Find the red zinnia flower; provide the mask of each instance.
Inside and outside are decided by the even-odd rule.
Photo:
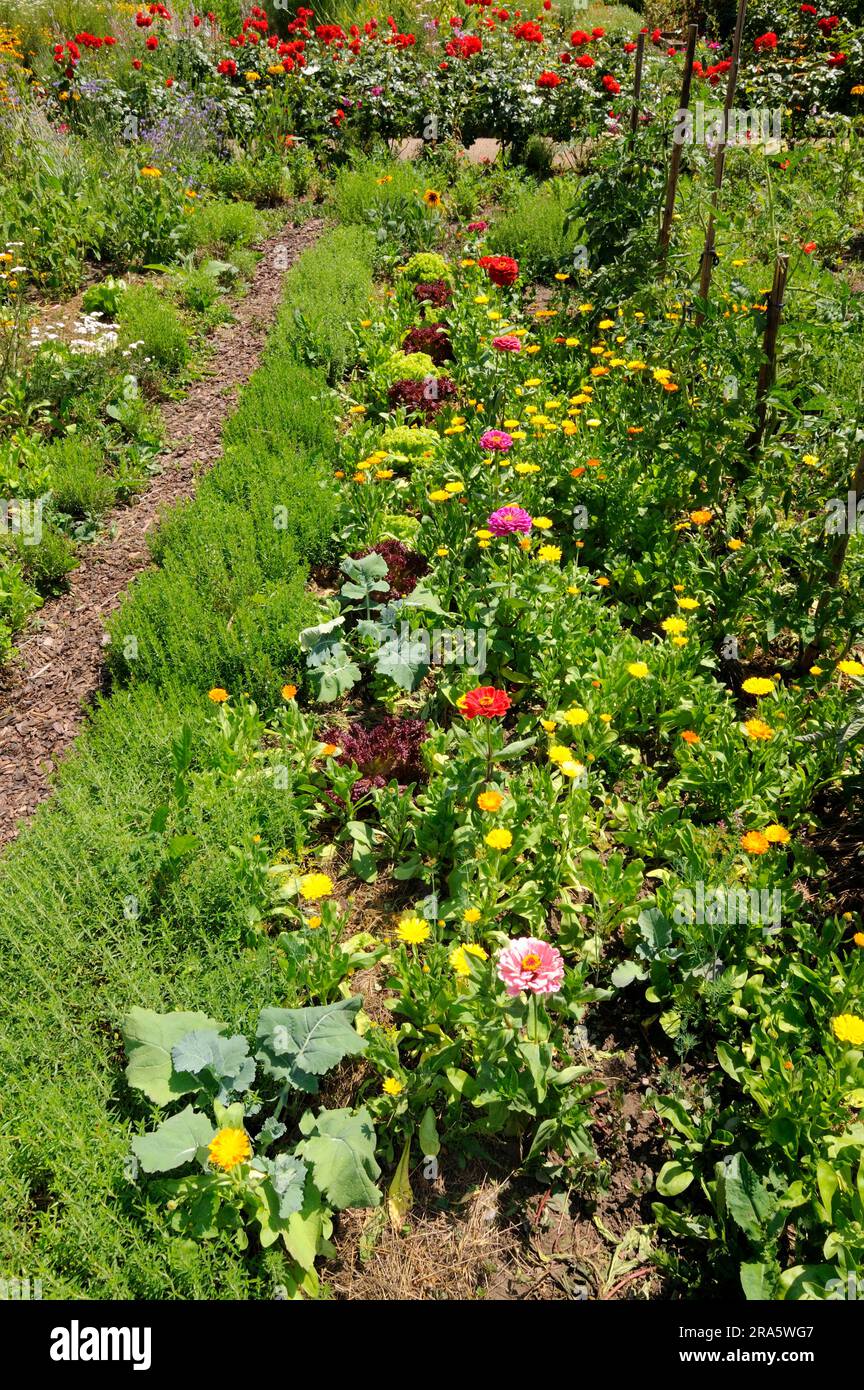
[[[458,702],[459,707],[467,719],[472,719],[478,716],[488,718],[501,716],[507,712],[511,704],[510,698],[504,691],[489,687],[478,687],[464,695]]]
[[[501,255],[480,257],[478,264],[486,273],[490,281],[500,287],[505,287],[514,284],[519,274],[518,262],[512,258]]]

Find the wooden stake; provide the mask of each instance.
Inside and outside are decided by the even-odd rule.
[[[739,0],[731,63],[728,73],[723,118],[723,127],[714,161],[714,183],[705,242],[702,258],[699,294],[700,299],[707,302],[713,271],[715,255],[715,219],[724,172],[729,116],[734,103],[740,56],[740,49],[747,4],[747,0]],[[695,317],[696,326],[700,326],[704,320],[704,312],[700,310]]]
[[[814,636],[803,653],[799,665],[801,671],[807,670],[819,654],[823,629],[827,620],[827,610],[831,597],[839,584],[846,557],[852,528],[847,521],[846,529],[838,538],[829,561],[829,570],[826,580],[826,585],[818,602],[814,619]],[[864,493],[864,450],[862,450],[849,490],[855,499],[854,513],[857,519],[857,501]]]
[[[635,134],[637,128],[642,79],[644,53],[646,34],[640,31],[637,37],[633,97],[630,126],[631,134]]]
[[[754,453],[761,444],[767,420],[767,395],[775,379],[777,339],[782,313],[789,261],[788,255],[779,255],[776,261],[772,288],[769,296],[763,340],[763,360],[760,368],[756,392],[757,416],[757,426],[748,440],[748,449]]]
[[[681,140],[673,136],[673,140],[662,225],[660,233],[660,254],[665,257],[669,245],[683,145]],[[689,104],[698,27],[696,24],[689,24],[687,42],[676,128],[681,112],[689,109]]]

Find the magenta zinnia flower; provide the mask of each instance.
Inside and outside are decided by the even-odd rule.
[[[554,994],[560,989],[564,978],[564,965],[562,956],[556,948],[548,943],[534,938],[518,938],[502,950],[498,957],[497,974],[505,985],[508,995],[516,997],[523,989],[538,994]]]
[[[501,537],[514,533],[526,533],[530,531],[532,524],[532,518],[525,510],[518,506],[508,505],[497,510],[491,514],[486,523],[487,528],[497,537]]]
[[[499,351],[506,352],[519,352],[521,348],[520,338],[515,335],[501,335],[493,339],[493,347]]]
[[[479,442],[482,448],[488,451],[505,453],[512,447],[514,442],[512,436],[505,431],[492,428],[486,431],[480,438]]]

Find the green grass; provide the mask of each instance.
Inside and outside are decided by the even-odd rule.
[[[303,837],[289,791],[275,796],[270,781],[211,770],[206,746],[215,736],[213,710],[204,693],[215,680],[277,697],[271,681],[290,668],[292,642],[310,609],[303,592],[304,565],[325,547],[331,512],[319,456],[333,436],[325,395],[327,377],[348,361],[349,345],[338,325],[346,303],[370,294],[372,245],[365,232],[334,231],[304,257],[289,277],[286,308],[227,432],[227,452],[201,485],[194,501],[170,516],[153,543],[159,569],[137,582],[114,625],[115,633],[132,623],[141,637],[138,662],[113,658],[128,687],[118,686],[99,706],[60,776],[57,792],[0,861],[0,936],[6,1015],[1,1048],[4,1105],[0,1149],[0,1260],[5,1271],[42,1279],[44,1298],[268,1298],[281,1275],[278,1251],[250,1258],[220,1241],[196,1246],[170,1235],[165,1214],[150,1208],[124,1174],[130,1124],[143,1126],[148,1117],[125,1086],[118,1024],[130,1006],[204,1009],[238,1028],[250,1026],[261,1006],[285,999],[269,975],[268,955],[241,946],[248,892],[230,849],[257,833],[271,852],[295,853]],[[185,724],[193,739],[188,802],[173,801],[172,745]],[[294,309],[316,324],[317,368],[300,361]],[[168,838],[193,835],[195,848],[176,862],[167,855]],[[275,529],[270,510],[276,497],[288,503],[287,527]],[[151,833],[151,816],[160,803],[170,807],[165,833]],[[331,287],[330,315],[326,314],[318,274]]]

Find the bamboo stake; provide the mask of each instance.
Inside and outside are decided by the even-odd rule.
[[[637,128],[642,79],[645,42],[646,36],[644,32],[640,31],[637,37],[633,97],[630,125],[631,134],[635,134]]]
[[[829,561],[829,570],[826,580],[826,584],[818,602],[814,619],[814,636],[803,653],[799,665],[802,671],[808,669],[819,653],[823,629],[827,620],[827,610],[831,597],[839,585],[853,528],[847,516],[847,522],[844,532],[839,536]],[[856,503],[852,509],[857,521],[857,501],[864,493],[864,450],[862,450],[849,490]]]
[[[757,426],[748,440],[748,449],[754,453],[761,444],[767,420],[767,395],[775,379],[776,363],[777,337],[782,314],[789,262],[789,255],[779,255],[776,260],[772,287],[769,297],[763,341],[763,360],[760,368],[756,392],[757,416]]]
[[[660,254],[665,257],[669,247],[683,144],[682,140],[673,138],[663,218],[660,234]],[[698,28],[697,24],[689,24],[688,29],[687,42],[678,113],[679,121],[681,112],[689,109],[690,94]]]
[[[734,103],[740,56],[740,49],[747,4],[747,0],[739,0],[731,63],[728,74],[723,117],[723,127],[714,161],[714,183],[705,242],[702,258],[699,295],[700,299],[707,302],[713,271],[715,252],[715,220],[724,173],[729,116]],[[704,320],[704,312],[700,311],[695,317],[696,326],[700,326]]]

